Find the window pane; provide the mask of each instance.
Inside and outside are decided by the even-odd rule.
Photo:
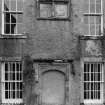
[[[102,25],[101,24],[101,16],[96,16],[96,24]]]
[[[17,80],[20,80],[20,75],[19,74],[21,73],[17,73]]]
[[[97,74],[98,70],[97,63],[94,63],[94,72],[96,72]]]
[[[91,86],[91,91],[95,90],[94,89],[94,83],[92,81]]]
[[[84,73],[84,81],[89,81],[89,73]]]
[[[95,0],[90,0],[90,13],[95,13]]]
[[[17,24],[17,32],[18,34],[22,34],[22,24]]]
[[[84,13],[89,13],[89,0],[85,0],[84,3]]]
[[[22,98],[22,91],[20,91],[20,97],[18,98]]]
[[[95,13],[95,5],[94,4],[90,4],[90,13]]]
[[[13,66],[12,62],[9,63],[10,67],[10,74],[13,70]]]
[[[15,63],[12,63],[12,66],[13,68],[12,69],[14,73],[16,71],[15,68],[16,70]]]
[[[17,11],[23,11],[23,0],[17,0]]]
[[[96,4],[96,13],[101,13],[101,6],[98,4]]]
[[[22,74],[22,64],[20,62],[20,71]]]
[[[12,98],[11,97],[11,91],[8,91],[8,99]]]
[[[13,73],[9,73],[10,77],[11,82],[13,79]]]
[[[90,64],[91,68],[90,69],[91,72],[94,72],[94,64]]]
[[[5,80],[6,80],[10,79],[8,77],[8,73],[5,73]]]
[[[5,90],[5,98],[8,99],[9,98],[8,95],[9,95],[7,90],[6,92]]]
[[[5,90],[8,90],[8,82],[6,82],[5,85]]]
[[[96,13],[101,13],[101,0],[96,0]]]
[[[13,86],[12,90],[15,90],[15,82],[13,82],[12,85]]]
[[[9,11],[10,9],[9,10],[10,6],[9,0],[4,0],[4,9],[5,11]]]
[[[96,25],[96,35],[101,35],[101,25]]]
[[[89,25],[84,25],[84,35],[89,35]]]
[[[93,75],[95,74],[91,73],[91,81],[95,81],[92,79],[94,79]]]
[[[11,90],[11,84],[12,83],[8,82],[8,91]]]
[[[89,70],[89,64],[84,64],[84,72],[87,72],[88,74]]]
[[[20,88],[20,82],[17,82],[17,90],[21,89]]]
[[[15,99],[15,93],[17,92],[13,91],[13,99]]]
[[[22,73],[20,73],[20,80],[22,80]]]
[[[20,91],[17,91],[17,98],[20,98]]]
[[[94,99],[97,99],[97,91],[94,91]]]
[[[98,91],[98,99],[100,99],[100,91]]]
[[[51,11],[52,12],[51,8],[52,10],[52,4],[40,4],[40,17],[51,17],[51,13],[52,15]]]
[[[85,91],[84,94],[84,99],[89,99],[89,91]]]
[[[67,9],[68,11],[67,7],[68,9],[67,4],[55,4],[55,17],[67,18],[68,14],[67,11],[68,13]]]
[[[14,13],[10,14],[11,18],[11,23],[16,23],[16,14],[12,14]]]
[[[101,72],[101,66],[102,65],[98,64],[98,72]]]
[[[89,16],[84,16],[84,28],[83,26],[84,31],[84,35],[89,35]]]
[[[10,0],[11,2],[10,1],[11,5],[11,11],[16,11],[16,0]]]
[[[8,72],[8,67],[9,69],[8,64],[8,63],[5,63],[5,72]]]
[[[5,13],[4,16],[4,23],[7,24],[5,23],[10,23],[10,13]]]
[[[11,24],[11,34],[16,34],[16,24]]]
[[[22,23],[23,19],[23,14],[17,14],[17,23]]]
[[[17,72],[20,71],[20,64],[18,63],[16,63]]]
[[[13,80],[15,80],[16,76],[14,72],[13,75]]]
[[[95,16],[89,16],[89,20],[90,24],[95,24]]]
[[[23,86],[22,82],[20,82],[20,90],[22,90],[22,86]]]
[[[84,82],[84,91],[89,91],[90,89],[90,85],[87,81],[85,84]]]
[[[10,34],[10,24],[4,24],[4,30],[6,34]]]
[[[95,25],[90,25],[90,35],[95,35]]]
[[[93,99],[94,93],[95,92],[91,91],[91,99]]]
[[[89,16],[84,16],[84,24],[88,24],[89,22]]]

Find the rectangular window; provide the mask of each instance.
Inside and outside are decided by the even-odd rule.
[[[84,13],[93,14],[103,13],[102,12],[102,0],[85,0],[84,3]]]
[[[103,11],[102,0],[86,0],[84,3],[84,35],[91,36],[98,36],[103,35]]]
[[[84,16],[85,30],[86,28],[85,33],[87,35],[93,35],[91,36],[97,35],[95,36],[101,35],[101,16],[96,16],[92,15],[90,16]]]
[[[22,103],[22,92],[23,88],[22,90],[23,84],[22,85],[23,81],[22,66],[21,62],[6,62],[2,63],[2,103]]]
[[[90,63],[91,62],[85,62],[84,65],[84,80],[83,78],[84,82],[84,102],[87,103],[99,103],[103,102],[103,80],[104,82],[103,77],[103,67],[102,63],[98,63],[94,62]]]
[[[2,34],[7,35],[17,35],[22,34],[22,25],[23,11],[23,0],[2,0]]]
[[[60,1],[56,1],[50,0],[52,1],[46,0],[40,0],[39,2],[38,0],[39,12],[39,17],[42,18],[51,18],[49,19],[57,18],[61,18],[61,19],[65,18],[63,19],[68,18],[69,14],[68,9],[68,1],[62,0],[63,1],[58,0]]]

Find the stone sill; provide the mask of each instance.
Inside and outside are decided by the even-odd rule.
[[[22,35],[24,34],[20,35],[10,35],[0,34],[0,39],[23,39],[27,38],[27,35]]]
[[[66,63],[73,62],[73,59],[66,59],[68,60],[60,59],[35,59],[32,61],[40,63]]]
[[[54,17],[50,18],[45,18],[37,17],[37,20],[45,20],[58,21],[70,21],[70,18],[69,17],[65,18],[52,18]]]
[[[0,60],[1,61],[22,61],[22,57],[2,57],[1,55]]]
[[[101,36],[82,36],[84,35],[78,37],[82,40],[105,40],[105,36],[99,35]]]

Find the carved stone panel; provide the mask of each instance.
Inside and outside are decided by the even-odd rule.
[[[86,41],[82,41],[82,48],[81,46],[82,50],[82,56],[101,56],[102,54],[102,48],[101,41],[99,40],[84,40]]]

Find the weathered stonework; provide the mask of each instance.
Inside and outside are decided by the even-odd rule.
[[[79,105],[84,102],[83,101],[81,85],[82,72],[81,62],[81,58],[85,57],[92,58],[90,57],[98,58],[96,57],[100,57],[104,60],[101,62],[105,62],[104,57],[105,59],[105,41],[101,39],[96,38],[95,40],[90,38],[91,39],[82,39],[79,37],[84,35],[84,33],[83,26],[84,28],[83,19],[84,5],[83,5],[85,0],[68,0],[71,2],[70,5],[70,19],[68,20],[38,20],[37,17],[37,13],[36,0],[24,0],[23,22],[23,33],[28,38],[1,38],[0,36],[0,58],[4,58],[5,60],[0,59],[2,60],[0,61],[4,61],[9,58],[14,59],[17,57],[24,61],[24,56],[28,55],[32,58],[33,62],[33,68],[35,72],[34,82],[33,86],[30,86],[29,83],[23,85],[25,86],[24,90],[24,97],[23,97],[25,105],[37,105],[42,103],[39,101],[40,95],[41,94],[39,88],[40,88],[40,84],[39,82],[41,77],[41,73],[38,72],[43,72],[43,70],[51,70],[51,69],[55,70],[55,69],[63,71],[66,76],[66,85],[65,83],[66,96],[65,94],[66,100],[65,105]],[[1,29],[2,31],[2,11],[1,0],[0,3],[0,35],[2,34]],[[104,20],[103,18],[104,24],[103,22],[104,27],[102,28],[105,28],[105,6],[103,6]],[[60,60],[62,61],[58,62],[58,67],[56,64],[56,60]],[[105,5],[105,1],[103,0],[103,5]],[[1,88],[0,89],[0,96],[1,96]],[[0,97],[0,101],[2,104],[1,97]],[[104,91],[104,95],[105,97],[105,93]],[[67,67],[67,72],[66,70]],[[1,75],[1,71],[0,74]],[[1,76],[0,77],[1,80]],[[1,87],[1,83],[0,86]]]

